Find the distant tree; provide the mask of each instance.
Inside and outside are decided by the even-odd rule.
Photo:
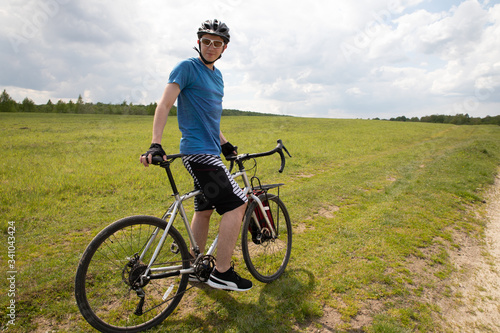
[[[482,119],[478,117],[477,118],[471,117],[469,121],[469,125],[481,125],[482,123]]]
[[[431,115],[430,117],[430,121],[428,122],[435,123],[445,123],[445,115]]]
[[[400,116],[395,118],[390,118],[390,121],[397,121],[406,122],[408,119],[404,116]]]
[[[75,103],[71,100],[69,100],[69,102],[67,104],[67,111],[65,112],[70,113],[75,113],[76,111],[76,107]]]
[[[0,96],[0,112],[16,112],[17,110],[17,104],[4,89],[4,90]]]
[[[170,111],[169,114],[169,115],[173,116],[177,116],[177,107],[175,106],[173,106]]]
[[[130,114],[130,107],[126,100],[124,100],[121,104],[119,110],[116,110],[117,115],[118,114],[122,114],[126,115]]]
[[[66,104],[63,100],[60,99],[57,103],[55,107],[55,109],[57,113],[67,113],[68,110]]]
[[[486,117],[482,119],[481,124],[489,124],[500,125],[500,115],[498,116],[493,117],[489,116],[486,116]]]
[[[4,90],[0,96],[0,103],[5,103],[12,100],[12,99],[8,93],[7,93],[5,89]]]
[[[84,109],[85,104],[81,95],[82,94],[80,94],[77,100],[76,105],[76,113],[84,113],[85,110]]]
[[[35,102],[27,97],[23,100],[22,105],[22,111],[25,112],[35,112]]]
[[[45,108],[46,112],[50,112],[50,113],[54,111],[54,106],[53,102],[49,99],[47,103]]]
[[[147,107],[147,114],[150,115],[154,115],[157,105],[156,101],[155,103],[150,103]]]
[[[500,127],[500,115],[493,117],[489,117],[487,124],[492,124],[499,125]]]
[[[453,116],[451,115],[437,115],[425,116],[420,119],[421,122],[442,123],[460,125],[474,125],[489,124],[493,124],[500,125],[500,116],[492,117],[487,115],[485,118],[471,117],[467,114],[457,114]]]
[[[453,124],[460,125],[469,124],[470,122],[470,117],[468,114],[462,115],[464,114],[457,114],[457,115],[447,117],[451,120],[449,122]]]

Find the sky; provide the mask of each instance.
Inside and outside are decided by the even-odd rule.
[[[38,104],[77,99],[80,94],[85,102],[149,104],[159,101],[173,66],[186,58],[199,56],[193,49],[197,42],[196,32],[203,21],[217,18],[230,28],[231,40],[221,59],[214,64],[222,71],[225,84],[224,108],[305,117],[383,119],[400,116],[415,117],[437,114],[468,114],[473,118],[500,115],[500,0],[355,0],[351,1],[329,0],[302,1],[284,0],[214,0],[210,1],[136,0],[111,1],[83,0],[7,0],[0,3],[0,89],[19,102],[28,97]]]

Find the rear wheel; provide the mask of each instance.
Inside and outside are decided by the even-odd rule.
[[[284,271],[287,265],[291,255],[292,239],[292,226],[288,212],[284,204],[278,196],[271,194],[260,194],[259,199],[266,205],[266,200],[269,207],[269,211],[272,216],[272,222],[275,233],[274,238],[268,227],[263,224],[259,219],[259,214],[256,210],[261,211],[258,203],[254,201],[250,203],[245,214],[243,223],[241,240],[243,257],[248,268],[252,275],[258,280],[265,283],[271,282],[278,278]],[[258,222],[262,227],[256,226]]]
[[[152,274],[161,274],[162,272],[149,273],[147,279],[141,279],[153,254],[166,226],[166,222],[155,217],[147,216],[132,216],[115,222],[104,229],[92,240],[81,258],[75,278],[75,295],[77,304],[84,318],[95,328],[103,332],[139,332],[159,324],[169,316],[181,300],[188,281],[188,274],[165,277],[156,280]],[[188,250],[184,240],[177,230],[171,227],[152,269],[169,266],[178,266],[177,270],[190,267]],[[148,251],[143,250],[149,245]]]

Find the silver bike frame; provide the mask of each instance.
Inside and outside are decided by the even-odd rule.
[[[161,219],[167,221],[167,225],[145,271],[142,276],[145,277],[151,272],[157,272],[178,271],[182,274],[194,273],[194,267],[187,269],[182,269],[182,265],[154,268],[152,266],[163,246],[169,230],[179,212],[183,222],[193,249],[196,254],[200,252],[192,231],[183,204],[183,202],[192,198],[202,193],[201,190],[195,190],[181,196],[179,195],[174,195],[175,200]],[[252,187],[249,180],[245,168],[232,174],[233,179],[241,177],[244,184],[243,193],[253,200],[256,201],[264,217],[269,230],[271,230],[273,238],[276,235],[262,202],[256,195],[251,192]],[[158,235],[160,228],[156,228],[147,244],[138,258],[142,260],[150,248],[154,240]],[[215,251],[218,241],[218,235],[217,235],[205,255],[212,255]],[[253,218],[257,220],[255,212],[253,212]],[[258,228],[261,228],[258,222],[257,224]],[[204,255],[200,253],[199,256]]]

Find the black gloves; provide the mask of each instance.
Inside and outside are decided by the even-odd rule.
[[[221,145],[222,154],[223,154],[226,159],[227,160],[232,157],[236,156],[235,153],[236,152],[237,154],[237,147],[228,142],[225,142],[227,143]]]
[[[161,145],[161,144],[156,143],[152,143],[148,151],[145,154],[141,155],[146,157],[147,158],[150,154],[153,158],[153,156],[157,156],[157,155],[162,157],[166,154]]]

